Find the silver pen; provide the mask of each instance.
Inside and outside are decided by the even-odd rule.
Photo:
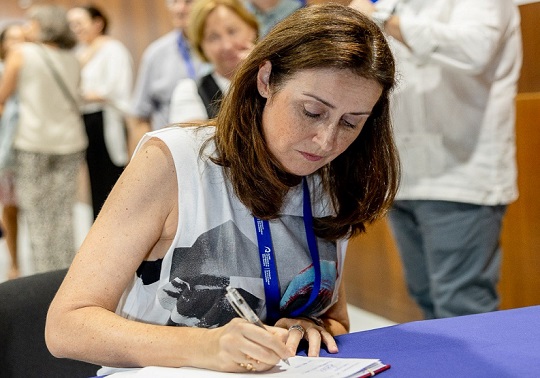
[[[236,288],[230,287],[232,286],[227,286],[226,291],[226,298],[237,313],[241,317],[247,321],[260,327],[266,330],[266,328],[260,319],[241,295]],[[283,359],[281,360],[290,366],[288,359]]]

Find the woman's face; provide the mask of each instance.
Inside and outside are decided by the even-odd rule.
[[[23,29],[25,40],[32,42],[36,42],[40,40],[41,29],[40,25],[37,20],[31,19],[32,20],[28,20],[23,26]]]
[[[220,5],[210,12],[206,20],[201,48],[208,59],[214,66],[216,72],[221,75],[230,79],[234,74],[239,64],[247,55],[251,49],[256,38],[256,31],[241,19],[236,13],[226,6]]]
[[[329,163],[348,148],[359,135],[374,106],[382,93],[382,87],[375,81],[364,78],[348,70],[334,69],[309,69],[298,72],[290,78],[276,91],[267,84],[271,69],[271,62],[266,62],[259,70],[257,81],[259,93],[267,99],[263,114],[263,132],[269,150],[287,172],[300,176],[309,175]]]
[[[70,27],[76,36],[79,41],[85,44],[90,44],[96,38],[102,34],[103,28],[103,21],[98,18],[93,20],[90,15],[85,9],[81,8],[74,8],[69,10],[67,16],[69,23]]]
[[[184,30],[187,26],[189,17],[189,13],[191,9],[192,4],[194,0],[167,0],[166,3],[172,19],[173,27],[179,30]]]

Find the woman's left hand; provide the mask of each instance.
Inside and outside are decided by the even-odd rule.
[[[321,349],[321,343],[325,344],[329,353],[338,353],[338,348],[335,339],[324,327],[317,324],[312,320],[308,318],[282,318],[276,322],[275,327],[284,328],[288,330],[288,334],[286,344],[292,354],[296,354],[299,343],[302,339],[306,339],[309,345],[308,350],[308,356],[313,357],[318,357]]]

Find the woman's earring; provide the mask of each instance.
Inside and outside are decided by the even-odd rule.
[[[265,86],[259,86],[258,89],[260,95],[265,98],[268,98],[268,85],[263,85]]]

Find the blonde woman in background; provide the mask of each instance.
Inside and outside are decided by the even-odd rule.
[[[83,117],[89,142],[86,157],[88,167],[94,218],[96,218],[108,194],[116,182],[128,160],[126,131],[124,116],[128,111],[133,79],[133,63],[130,53],[121,42],[106,35],[108,28],[108,19],[101,10],[93,5],[72,8],[68,13],[69,22],[80,43],[78,55],[82,68],[82,78],[81,87],[84,103],[82,107]]]
[[[189,78],[180,81],[174,90],[171,101],[169,120],[171,123],[206,120],[215,117],[219,108],[219,103],[223,95],[228,89],[232,77],[235,73],[240,63],[247,55],[252,48],[258,36],[258,27],[257,20],[242,4],[239,0],[201,0],[194,2],[188,25],[188,36],[194,50],[202,60],[212,64],[214,71],[197,81]]]
[[[28,41],[15,47],[8,56],[4,75],[0,84],[0,105],[4,104],[10,95],[17,92],[19,103],[19,120],[14,141],[15,155],[15,186],[19,209],[27,222],[32,253],[33,270],[39,272],[69,267],[75,253],[73,225],[73,208],[75,204],[79,170],[87,144],[87,140],[76,100],[80,78],[80,65],[71,50],[76,44],[75,37],[69,28],[65,11],[58,6],[37,6],[31,8],[28,14],[29,20],[25,26],[26,37]]]

